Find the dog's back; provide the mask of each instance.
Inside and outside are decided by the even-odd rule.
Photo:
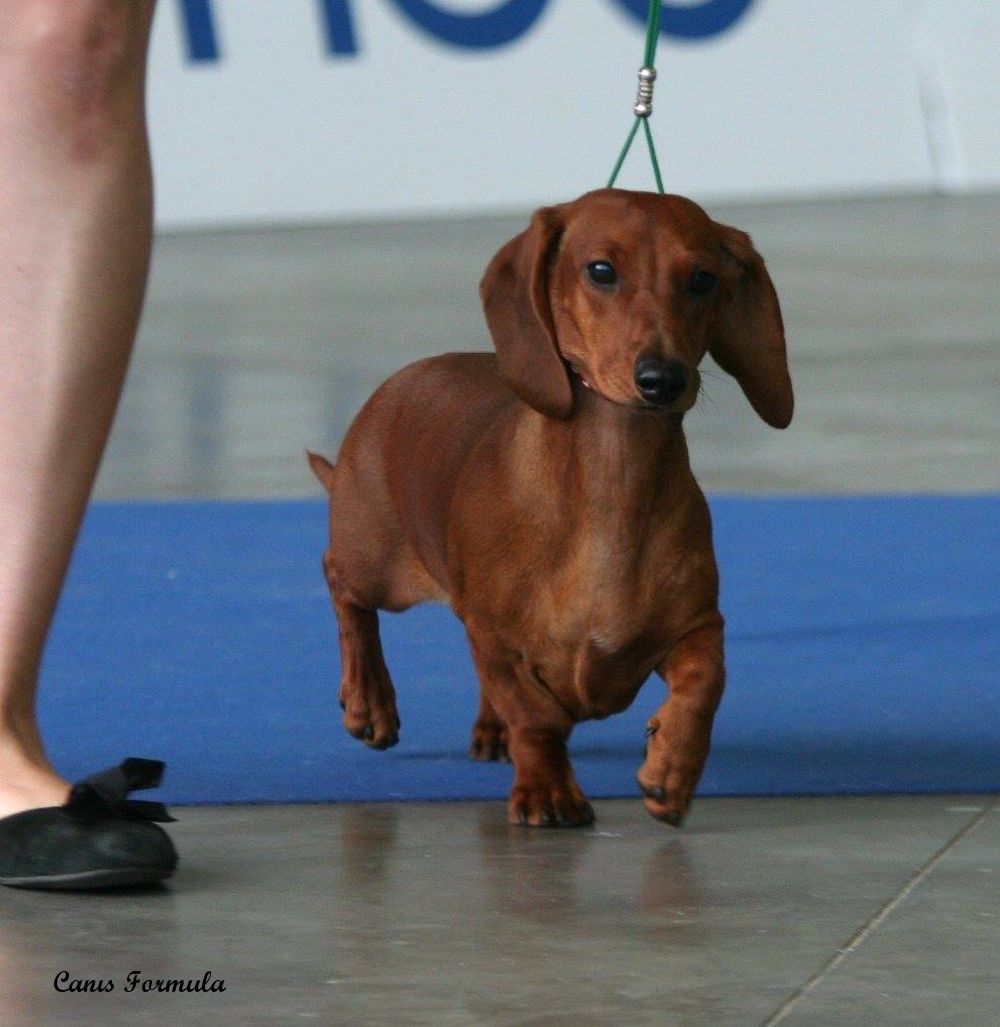
[[[337,555],[339,581],[378,600],[372,606],[397,610],[421,601],[447,598],[450,591],[447,566],[447,520],[455,485],[472,450],[519,402],[500,378],[494,353],[453,353],[421,360],[396,373],[375,392],[352,423],[326,484],[331,500],[331,551]]]

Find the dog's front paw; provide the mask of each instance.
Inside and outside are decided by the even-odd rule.
[[[475,722],[472,730],[471,743],[469,753],[470,757],[478,761],[510,762],[507,739],[507,733],[502,723],[497,719],[489,720],[481,718]]]
[[[637,776],[645,807],[654,818],[679,828],[691,802],[708,751],[708,738],[694,740],[689,738],[687,745],[678,743],[667,727],[654,717],[647,726],[646,758]]]
[[[509,821],[514,824],[536,827],[571,827],[586,826],[594,822],[595,814],[589,802],[575,783],[565,785],[560,783],[538,786],[515,784],[509,802]]]

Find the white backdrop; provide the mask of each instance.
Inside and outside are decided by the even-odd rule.
[[[619,0],[160,0],[151,59],[149,100],[160,226],[322,219],[353,219],[439,212],[493,212],[547,203],[604,184],[631,123],[636,73],[643,51],[643,26]],[[654,128],[668,189],[711,200],[1000,187],[1000,4],[976,0],[756,0],[727,30],[703,39],[661,38]],[[505,45],[473,49],[443,41],[414,21],[414,8],[468,16],[498,11],[509,4],[542,9],[528,29]],[[324,11],[350,15],[355,53],[330,54]],[[619,184],[651,189],[652,175],[639,139]],[[697,9],[734,0],[672,0],[671,7]],[[191,60],[190,47],[214,45],[212,59]]]

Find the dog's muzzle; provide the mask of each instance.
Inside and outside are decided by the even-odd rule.
[[[689,383],[689,373],[685,364],[678,360],[663,360],[651,357],[645,357],[637,361],[634,370],[634,382],[642,398],[649,403],[658,406],[668,406],[682,396]]]

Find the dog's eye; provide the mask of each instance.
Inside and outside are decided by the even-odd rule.
[[[698,295],[703,295],[712,291],[716,284],[717,280],[715,275],[709,271],[701,270],[697,270],[691,277],[689,281],[689,289],[691,293]]]
[[[618,279],[617,273],[614,267],[609,263],[605,261],[596,261],[589,263],[586,269],[588,276],[593,283],[597,285],[606,287],[614,285]]]

